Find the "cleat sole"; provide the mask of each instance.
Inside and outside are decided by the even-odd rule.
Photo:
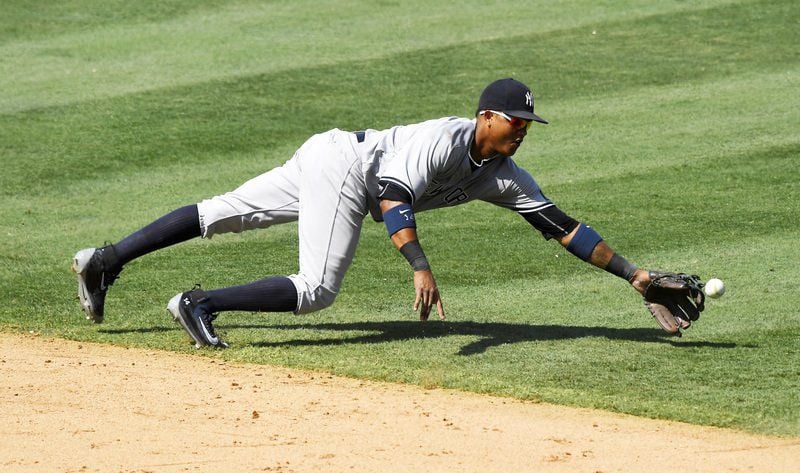
[[[93,314],[92,307],[87,289],[83,280],[83,276],[85,269],[92,257],[96,249],[94,248],[90,248],[78,251],[75,255],[70,269],[76,274],[78,282],[78,297],[81,307],[85,314],[85,318],[96,323],[103,323],[103,317],[98,317]]]

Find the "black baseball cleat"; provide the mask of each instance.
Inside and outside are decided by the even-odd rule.
[[[72,270],[76,273],[78,282],[78,297],[87,319],[97,323],[102,323],[104,318],[104,304],[107,290],[119,276],[119,271],[112,271],[107,267],[104,256],[106,252],[113,251],[113,247],[109,245],[101,248],[89,248],[78,251],[73,259]]]
[[[218,338],[212,323],[218,316],[205,308],[203,303],[209,298],[197,285],[192,291],[177,294],[168,302],[167,309],[172,315],[175,321],[179,323],[189,335],[195,343],[195,348],[200,348],[204,346],[209,346],[217,348],[227,348],[228,344]]]

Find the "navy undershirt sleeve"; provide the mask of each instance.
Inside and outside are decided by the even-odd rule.
[[[554,237],[565,236],[574,230],[580,223],[567,215],[556,206],[552,205],[541,210],[530,212],[520,212],[521,215],[548,240]]]
[[[393,182],[382,180],[379,183],[382,189],[381,193],[379,195],[380,199],[396,201],[408,203],[412,203],[413,199],[408,190]]]

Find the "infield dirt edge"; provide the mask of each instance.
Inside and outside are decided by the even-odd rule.
[[[714,428],[446,390],[344,378],[321,373],[257,365],[236,364],[204,357],[0,332],[0,371],[3,377],[0,404],[10,420],[1,426],[0,463],[5,471],[209,471],[223,468],[234,471],[373,471],[390,466],[408,471],[456,469],[460,471],[788,471],[800,463],[800,438],[776,438]]]

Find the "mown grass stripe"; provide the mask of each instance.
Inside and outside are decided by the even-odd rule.
[[[77,20],[77,24],[92,27],[78,31],[65,31],[53,37],[7,42],[0,46],[0,89],[7,92],[0,96],[0,113],[5,113],[200,82],[322,65],[332,65],[357,59],[379,59],[406,52],[496,39],[529,31],[529,38],[515,38],[517,52],[525,40],[534,49],[550,33],[561,29],[600,24],[621,18],[631,21],[666,12],[698,11],[729,2],[628,2],[624,8],[610,9],[585,1],[550,3],[531,2],[514,5],[514,15],[509,15],[506,9],[483,2],[441,2],[434,8],[426,1],[374,4],[366,7],[361,2],[343,1],[317,2],[239,2],[228,5],[211,4],[209,8],[167,10],[164,15],[146,13],[150,5],[132,1],[122,10],[129,12],[132,23],[128,23],[123,15],[113,15],[113,22]],[[25,14],[8,16],[7,22],[18,21]],[[36,9],[29,13],[36,25]],[[6,29],[19,30],[13,24]]]
[[[304,68],[296,73],[270,74],[232,81],[219,81],[101,101],[71,107],[0,117],[3,146],[15,152],[2,154],[7,168],[4,189],[10,193],[23,192],[21,183],[37,182],[48,186],[61,175],[35,165],[44,159],[52,170],[52,160],[60,156],[62,165],[95,176],[131,171],[133,167],[150,167],[166,161],[207,162],[231,151],[272,149],[288,142],[296,146],[309,134],[335,126],[346,128],[381,127],[404,121],[409,122],[442,114],[441,103],[450,103],[443,113],[467,115],[473,112],[474,98],[483,82],[446,73],[456,64],[466,64],[475,51],[469,46],[427,52],[424,56],[407,54],[380,61],[356,61],[341,69],[329,67]],[[582,100],[587,89],[602,94],[603,85],[577,83],[570,73],[559,79],[546,67],[531,76],[537,78],[534,88],[545,90],[539,106],[550,112],[555,126],[542,129],[545,143],[555,143],[554,152],[578,156],[586,140],[604,140],[598,151],[627,158],[620,150],[625,144],[608,140],[634,128],[624,122],[651,123],[652,129],[636,128],[648,133],[686,130],[697,123],[697,119],[682,123],[684,115],[718,111],[718,104],[700,109],[700,103],[723,99],[729,112],[739,105],[744,109],[761,97],[760,110],[750,110],[744,121],[777,105],[786,108],[795,104],[765,94],[770,90],[784,97],[793,96],[775,87],[795,85],[798,70],[781,70],[794,51],[771,41],[773,53],[753,63],[740,64],[738,74],[750,77],[750,91],[740,79],[732,80],[727,67],[717,76],[691,77],[710,56],[727,57],[732,41],[718,41],[722,46],[684,60],[683,72],[678,73],[667,63],[653,70],[639,69],[642,79],[631,79],[623,63],[618,74],[593,74],[620,85],[605,96]],[[617,42],[587,50],[574,60],[588,69],[618,55]],[[563,49],[581,33],[542,43],[552,57],[538,60],[544,64],[555,63]],[[422,86],[408,79],[422,72],[411,64],[429,64],[439,79]],[[509,39],[483,44],[485,60],[497,57],[512,44]],[[699,25],[725,13],[739,15],[738,5],[691,16]],[[548,141],[550,129],[569,130],[561,124],[571,121],[576,134]],[[661,77],[667,70],[674,76],[669,84],[653,85],[647,77]],[[620,126],[616,130],[587,121],[587,116],[603,122],[609,117]],[[784,12],[778,5],[761,13],[776,20]],[[405,108],[405,97],[416,97],[422,105]],[[653,28],[646,22],[626,26],[633,31]],[[489,74],[473,65],[475,76],[490,80]],[[697,25],[691,24],[673,34],[683,37]],[[325,94],[325,102],[306,92],[313,89]],[[552,97],[551,87],[567,88],[566,92]],[[752,52],[762,49],[763,43],[747,43]],[[673,120],[661,111],[675,106]],[[682,25],[688,20],[680,15],[671,19]],[[535,152],[548,156],[547,144]],[[379,79],[374,82],[359,80],[358,76]],[[29,135],[33,123],[41,133]],[[545,178],[549,170],[546,163],[540,169]],[[523,163],[530,149],[524,149],[520,157]],[[495,69],[502,70],[508,65],[500,62]],[[657,109],[642,106],[651,101]],[[656,47],[662,42],[660,38],[649,46]],[[685,135],[674,144],[688,141]],[[750,33],[761,28],[751,25]],[[707,120],[707,128],[717,120]],[[92,165],[76,166],[78,161]],[[282,127],[289,122],[289,133]]]

